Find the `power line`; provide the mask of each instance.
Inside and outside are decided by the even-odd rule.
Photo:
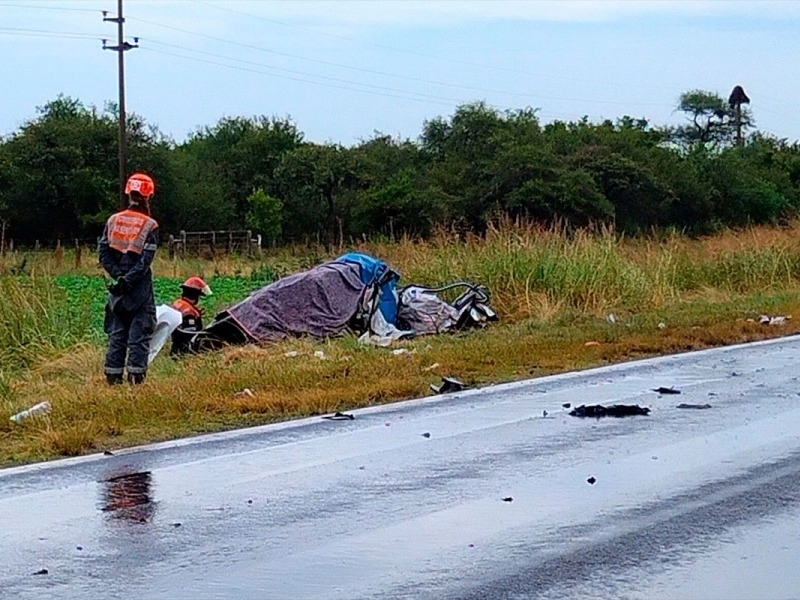
[[[92,9],[71,7],[57,6],[33,5],[0,2],[0,7],[17,8],[40,10],[65,11],[72,12],[86,12],[97,13],[102,12],[98,9]]]
[[[367,89],[358,89],[345,85],[333,83],[324,83],[289,75],[284,75],[254,68],[234,65],[195,57],[163,50],[157,50],[142,45],[141,50],[185,59],[200,63],[218,66],[230,69],[273,77],[288,80],[295,81],[351,91],[387,97],[446,105],[451,106],[452,102],[462,102],[454,99],[450,100],[434,96],[385,88],[390,91],[379,91]],[[349,82],[360,87],[369,85],[356,82]],[[152,44],[154,40],[146,40]],[[310,77],[321,77],[312,75]],[[419,96],[427,96],[427,98]]]
[[[33,37],[56,37],[72,39],[92,39],[97,40],[106,37],[102,34],[92,34],[88,33],[72,32],[45,30],[21,28],[0,27],[0,33],[5,33],[9,35],[17,35],[24,36],[29,35]]]
[[[537,100],[552,100],[564,102],[587,102],[582,99],[543,95],[493,89],[429,80],[421,78],[356,67],[339,63],[306,57],[290,53],[269,49],[264,47],[201,33],[136,17],[128,17],[129,19],[159,27],[211,40],[225,43],[240,47],[301,60],[314,63],[400,79],[444,87],[455,88],[484,93],[499,94],[510,96],[515,96]],[[594,104],[627,105],[661,107],[666,106],[662,103],[642,102],[624,102],[596,99],[592,98],[590,102]]]
[[[361,68],[334,62],[311,58],[270,49],[264,47],[231,40],[157,22],[146,19],[128,16],[127,20],[134,20],[151,25],[211,40],[272,54],[329,66],[422,83],[426,84],[489,94],[496,94],[526,98],[536,101],[549,100],[564,102],[586,102],[583,99],[535,94],[478,87],[426,79]],[[662,103],[640,102],[624,102],[596,99],[591,99],[593,104],[649,106],[654,107],[666,106]],[[25,8],[37,8],[51,10],[65,10],[87,12],[97,12],[96,10],[50,6],[39,6],[19,4],[1,4],[5,6],[13,6]],[[220,7],[204,2],[199,3],[230,12],[251,16],[283,25],[287,24],[234,9]],[[213,54],[208,55],[229,60],[237,60],[268,68],[282,69],[281,68]],[[326,77],[284,69],[283,70],[301,75],[324,78]],[[350,84],[354,82],[332,78],[331,79]],[[379,87],[361,83],[356,81],[356,85]],[[390,91],[399,91],[393,88],[383,88]],[[401,93],[415,93],[401,90]],[[189,51],[195,50],[182,48]],[[427,55],[416,53],[422,56]]]
[[[304,72],[195,49],[147,38],[149,43],[200,55],[234,62],[258,68],[247,68],[220,62],[199,59],[195,57],[159,50],[147,49],[150,51],[220,67],[322,86],[368,94],[426,103],[450,106],[454,103],[461,104],[466,100],[406,90]],[[253,49],[325,64],[417,81],[433,85],[439,85],[476,91],[554,100],[578,102],[579,99],[558,97],[540,96],[529,94],[495,90],[430,81],[419,78],[399,77],[386,73],[351,67],[270,50],[262,47],[229,40],[134,17],[126,18],[200,37]],[[103,39],[102,35],[85,33],[13,28],[0,28],[0,33],[37,37],[60,37],[68,39]],[[537,114],[561,118],[574,119],[578,113],[571,114],[557,113],[537,108]],[[509,110],[509,108],[486,102],[487,106],[500,110]],[[283,76],[275,71],[289,74]],[[614,102],[607,102],[611,104],[621,104]]]
[[[296,76],[310,77],[333,82],[338,84],[355,85],[393,93],[410,94],[440,100],[444,100],[454,102],[462,102],[463,100],[457,98],[453,98],[419,92],[415,92],[384,86],[333,77],[325,75],[319,75],[311,73],[284,68],[257,62],[194,49],[169,43],[161,42],[147,38],[140,38],[156,45],[165,46],[214,58],[218,58],[248,65],[286,73]]]
[[[192,0],[196,3],[223,11],[236,14],[282,26],[342,40],[364,46],[383,49],[405,54],[490,70],[498,70],[535,77],[546,77],[550,79],[557,79],[592,85],[602,85],[619,86],[620,84],[606,80],[599,81],[558,75],[535,73],[510,67],[477,63],[401,48],[380,44],[371,43],[305,26],[292,24],[226,6],[221,6],[202,0]],[[635,86],[640,89],[674,91],[668,86]]]
[[[168,47],[188,52],[270,70],[268,71],[241,67],[219,62],[204,60],[182,54],[146,49],[163,54],[218,66],[295,81],[388,97],[447,105],[454,103],[464,103],[463,99],[446,97],[353,81],[298,71],[190,48],[149,38],[139,38],[151,44]],[[103,39],[104,35],[74,32],[0,27],[0,34],[6,33],[13,35],[75,39]],[[291,74],[282,76],[277,71]],[[313,80],[323,80],[331,83]]]
[[[337,89],[373,95],[451,107],[454,102],[461,104],[463,100],[441,98],[433,96],[427,98],[421,97],[415,92],[408,92],[400,90],[396,93],[392,93],[367,89],[360,89],[333,83],[324,83],[292,76],[278,74],[249,67],[238,66],[200,58],[183,54],[141,46],[140,50],[184,59],[199,63],[222,67],[228,69],[272,77],[286,80],[295,81]],[[575,119],[582,118],[585,113],[576,113],[570,114],[553,112],[537,108],[535,113],[556,118]],[[497,105],[490,103],[485,103],[488,107],[500,110],[511,110],[511,108]],[[144,40],[153,44],[154,40]],[[366,84],[355,83],[361,86]]]
[[[174,48],[184,51],[260,67],[269,71],[208,60],[168,51],[144,47],[139,48],[151,52],[224,68],[283,79],[360,93],[446,106],[450,106],[454,103],[462,104],[464,100],[378,86],[289,70],[240,59],[193,49],[148,38],[138,38],[152,44]],[[104,39],[101,34],[8,28],[0,28],[0,35],[16,35],[26,37],[41,37],[84,40],[89,39],[95,40]],[[537,108],[537,114],[549,116],[557,118],[561,117],[569,119],[580,118],[584,113],[565,114]],[[509,106],[502,106],[486,102],[487,106],[500,110],[510,110]],[[333,81],[333,84],[302,77],[298,75]],[[294,75],[283,75],[274,71],[281,70]]]

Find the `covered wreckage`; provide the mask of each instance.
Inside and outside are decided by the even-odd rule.
[[[206,328],[194,336],[190,346],[196,352],[216,349],[228,344],[273,342],[289,337],[307,336],[325,338],[351,333],[359,334],[363,342],[386,345],[397,339],[458,330],[497,320],[497,315],[490,305],[489,291],[484,286],[461,282],[438,288],[428,288],[416,285],[399,288],[400,274],[383,261],[364,253],[348,253],[332,261],[280,279],[252,293],[249,297],[218,314]],[[445,290],[463,288],[463,293],[452,303],[439,297]]]

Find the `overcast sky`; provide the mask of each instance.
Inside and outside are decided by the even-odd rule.
[[[680,94],[691,89],[710,90],[726,98],[735,84],[744,86],[759,130],[793,141],[800,139],[800,121],[794,112],[800,93],[800,1],[648,1],[415,0],[125,0],[126,39],[139,38],[139,48],[126,53],[127,106],[179,142],[200,127],[215,124],[221,117],[265,115],[290,118],[310,141],[354,144],[380,133],[416,140],[427,119],[450,116],[458,105],[481,100],[498,109],[537,108],[542,121],[642,117],[657,125],[681,122],[682,116],[674,111]],[[102,22],[102,9],[116,16],[116,0],[0,0],[0,135],[8,135],[37,114],[35,109],[62,93],[98,107],[117,99],[117,54],[102,50],[102,37],[116,43],[116,24]]]

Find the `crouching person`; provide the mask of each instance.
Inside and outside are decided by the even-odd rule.
[[[182,284],[182,296],[173,303],[173,308],[181,312],[183,316],[182,323],[172,334],[172,344],[170,356],[177,357],[190,351],[190,343],[195,334],[203,329],[203,324],[202,320],[203,310],[199,305],[201,298],[212,294],[211,289],[202,278],[193,275]]]
[[[152,198],[155,191],[154,181],[146,174],[136,173],[128,179],[125,190],[129,203],[128,208],[113,215],[107,221],[99,246],[99,260],[104,269],[115,281],[109,288],[105,319],[105,328],[109,341],[104,370],[108,384],[119,384],[123,382],[126,369],[128,381],[133,384],[142,383],[146,378],[150,342],[156,325],[156,314],[151,264],[154,258],[158,242],[158,224],[150,215]]]

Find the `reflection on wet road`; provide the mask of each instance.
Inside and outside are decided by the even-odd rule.
[[[151,497],[151,488],[152,476],[149,471],[141,472],[127,472],[123,471],[102,481],[102,495],[101,510],[108,513],[113,518],[143,523],[152,521],[155,505]]]
[[[353,420],[312,419],[102,456],[0,471],[0,597],[20,598],[792,598],[800,591],[800,569],[791,568],[800,552],[800,386],[796,369],[800,337],[678,356],[355,412]],[[622,418],[574,418],[565,405],[618,404],[647,406],[649,413]],[[704,410],[680,409],[679,404],[707,406]]]

